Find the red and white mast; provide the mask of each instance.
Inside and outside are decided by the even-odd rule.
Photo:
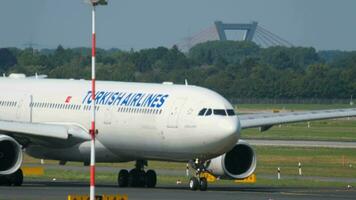
[[[96,61],[96,43],[95,22],[95,18],[96,20],[95,11],[95,3],[93,3],[92,6],[92,63],[91,61],[92,67],[92,79],[91,83],[92,91],[91,100],[92,98],[91,104],[91,108],[92,112],[91,117],[91,126],[90,130],[91,138],[91,147],[90,166],[90,200],[95,200],[95,141],[96,129],[95,125],[96,111],[95,105],[96,81],[95,67]]]
[[[96,70],[95,66],[96,62],[96,32],[95,21],[96,23],[95,7],[98,5],[104,5],[108,4],[106,0],[89,0],[88,3],[90,3],[92,8],[92,63],[91,61],[92,67],[92,75],[91,88],[92,92],[91,99],[91,108],[92,112],[91,117],[91,126],[90,130],[91,140],[91,144],[90,165],[90,200],[95,200],[95,139],[97,130],[96,129],[95,119],[96,119],[96,104],[95,100],[96,88]]]

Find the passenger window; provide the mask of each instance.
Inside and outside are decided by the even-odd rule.
[[[208,109],[205,115],[206,116],[210,116],[212,113],[212,109]]]
[[[205,108],[204,108],[199,112],[198,116],[204,116],[205,113],[207,109]]]
[[[226,116],[226,114],[225,110],[221,109],[214,109],[214,115],[217,115]]]
[[[227,112],[228,116],[232,116],[236,115],[233,109],[228,109]]]

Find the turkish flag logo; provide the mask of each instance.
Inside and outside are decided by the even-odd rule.
[[[65,101],[65,103],[70,103],[72,96],[68,96]]]

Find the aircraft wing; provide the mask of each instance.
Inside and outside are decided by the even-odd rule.
[[[26,146],[26,144],[35,144],[55,146],[63,147],[65,146],[69,146],[85,141],[90,140],[90,136],[88,132],[83,128],[77,125],[69,124],[40,123],[19,122],[11,121],[0,120],[0,134],[8,135],[14,138],[21,144]]]
[[[338,109],[330,110],[308,111],[293,112],[279,113],[275,113],[253,114],[239,115],[239,117],[242,129],[252,128],[259,127],[261,131],[266,131],[274,125],[306,121],[318,120],[329,119],[339,118],[352,117],[356,116],[356,107],[351,109]]]

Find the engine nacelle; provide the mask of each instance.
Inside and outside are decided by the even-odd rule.
[[[23,158],[23,155],[21,147],[19,143],[14,139],[8,136],[4,135],[0,135],[0,175],[8,175],[13,173],[17,171],[21,166]]]
[[[246,178],[253,174],[256,168],[257,161],[255,153],[252,147],[245,141],[239,140],[239,141],[232,150],[218,157],[211,160],[207,168],[210,172],[216,176],[219,176],[223,178],[242,179]]]

